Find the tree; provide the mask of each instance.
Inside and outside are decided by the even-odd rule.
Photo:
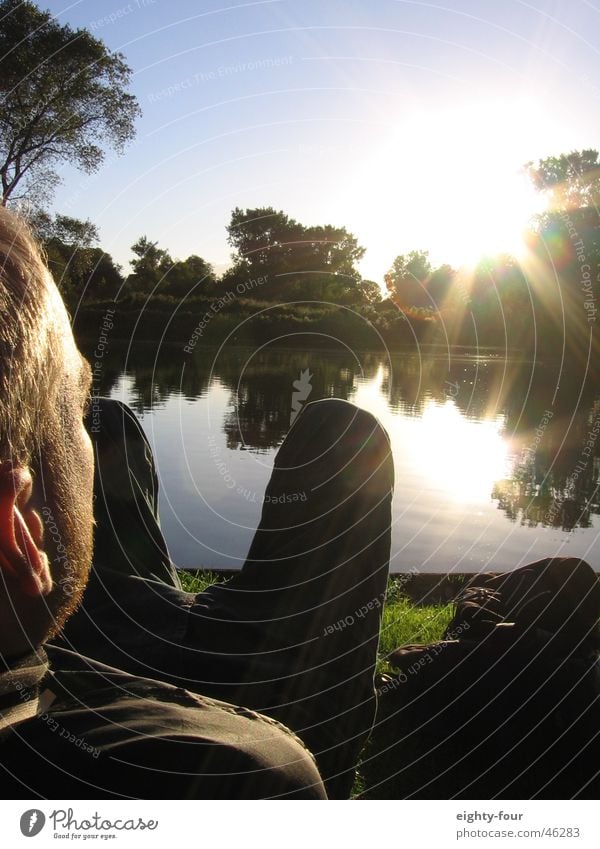
[[[597,150],[588,149],[541,159],[536,165],[532,162],[527,163],[524,167],[534,187],[540,191],[546,192],[549,198],[549,209],[569,209],[596,206],[600,203],[600,164]]]
[[[361,299],[367,304],[374,304],[382,301],[382,295],[380,286],[374,281],[364,279],[360,281],[357,288],[361,295]]]
[[[543,356],[555,356],[558,343],[566,348],[570,366],[579,365],[586,369],[589,356],[588,347],[592,341],[595,361],[600,351],[596,333],[589,339],[599,319],[597,303],[600,295],[597,272],[600,267],[600,230],[598,226],[598,207],[600,203],[600,166],[598,150],[587,149],[540,160],[536,166],[529,162],[525,167],[535,187],[546,193],[549,202],[547,211],[536,217],[529,241],[529,248],[536,261],[531,266],[532,292],[539,305],[540,316],[537,320],[540,344],[538,349]]]
[[[173,261],[167,250],[158,248],[158,242],[153,242],[143,235],[131,248],[137,259],[130,260],[133,272],[128,279],[128,286],[136,291],[151,292],[165,277],[173,267]]]
[[[292,253],[294,245],[300,242],[303,230],[302,226],[282,212],[269,207],[243,210],[237,207],[232,211],[230,223],[227,228],[227,241],[234,250],[232,257],[236,265],[254,269],[285,266],[285,261]]]
[[[120,267],[113,260],[111,256],[98,247],[76,249],[69,257],[67,267],[71,291],[70,302],[79,306],[82,302],[97,301],[104,301],[115,298],[122,288],[123,280]]]
[[[135,97],[125,91],[132,73],[121,54],[109,51],[105,45],[84,29],[73,30],[69,25],[61,25],[47,12],[39,10],[33,3],[19,0],[1,0],[0,5],[0,155],[0,175],[3,206],[11,198],[28,196],[34,198],[46,189],[49,193],[59,180],[55,167],[66,162],[88,173],[97,170],[104,158],[103,146],[109,145],[119,152],[135,134],[134,121],[141,111]]]
[[[427,283],[427,288],[433,303],[429,304],[439,310],[443,307],[446,301],[449,297],[454,283],[456,279],[456,272],[449,264],[444,264],[432,270]]]
[[[56,240],[68,245],[76,247],[91,247],[99,242],[99,235],[98,228],[88,219],[84,221],[73,217],[58,214],[53,217],[42,211],[38,211],[31,219],[31,224],[41,241],[46,242]]]
[[[416,250],[404,255],[397,256],[384,279],[391,298],[403,307],[434,307],[426,287],[433,270],[429,258],[429,251]]]
[[[48,265],[58,286],[71,308],[77,308],[83,300],[103,300],[114,298],[121,288],[123,280],[119,266],[115,264],[110,255],[97,246],[99,235],[96,226],[88,220],[82,220],[59,214],[54,217],[39,211],[31,223],[44,247]]]
[[[227,231],[229,244],[234,248],[233,266],[224,277],[224,283],[231,284],[249,277],[267,276],[268,282],[260,287],[260,297],[285,300],[308,299],[320,299],[346,303],[362,299],[358,286],[361,276],[355,265],[364,255],[365,251],[358,243],[355,237],[345,229],[331,226],[305,226],[272,207],[245,209],[234,208]]]
[[[191,255],[185,260],[175,262],[166,277],[166,287],[160,289],[166,294],[181,297],[201,295],[214,292],[216,284],[216,278],[212,265],[197,255]]]

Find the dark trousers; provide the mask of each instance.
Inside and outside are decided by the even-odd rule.
[[[388,435],[372,415],[345,401],[334,399],[310,403],[303,409],[278,452],[266,492],[261,520],[242,570],[226,583],[215,585],[198,594],[183,592],[157,521],[157,480],[150,446],[133,413],[122,403],[102,399],[90,430],[96,452],[96,523],[94,565],[81,608],[68,622],[62,639],[69,648],[131,673],[163,680],[193,691],[272,716],[293,730],[314,753],[330,799],[349,796],[358,757],[374,722],[376,703],[373,681],[381,617],[389,565],[393,467]]]

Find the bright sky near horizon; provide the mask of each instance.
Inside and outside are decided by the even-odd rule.
[[[102,246],[127,268],[131,244],[144,233],[180,259],[196,252],[221,270],[230,262],[225,229],[232,207],[274,206],[305,224],[345,225],[368,250],[360,268],[364,276],[380,283],[396,255],[415,249],[428,249],[434,262],[467,263],[483,250],[514,250],[519,230],[536,203],[518,171],[527,160],[600,145],[600,0],[448,0],[439,4],[412,0],[262,0],[238,4],[221,0],[41,0],[60,22],[87,27],[113,50],[121,50],[133,71],[132,89],[143,109],[135,142],[118,158],[109,152],[105,165],[91,177],[66,168],[54,201],[55,211],[91,220],[99,226]]]

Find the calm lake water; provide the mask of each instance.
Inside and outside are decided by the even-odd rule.
[[[139,415],[155,451],[161,485],[160,518],[173,560],[179,567],[225,569],[240,568],[259,520],[262,500],[276,451],[289,428],[293,395],[310,400],[327,397],[345,398],[377,414],[391,436],[396,470],[396,486],[393,505],[392,571],[469,572],[485,569],[507,570],[552,553],[586,557],[597,570],[600,562],[599,473],[600,390],[580,386],[559,370],[499,359],[411,353],[393,356],[337,350],[289,350],[267,345],[258,348],[196,349],[191,357],[178,348],[139,343],[128,349],[114,342],[101,360],[96,390],[129,403]],[[85,351],[94,364],[93,346]]]

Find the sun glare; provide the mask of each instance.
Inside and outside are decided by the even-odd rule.
[[[507,476],[508,448],[501,434],[503,423],[501,419],[478,421],[469,420],[461,413],[451,399],[442,404],[431,400],[426,404],[420,424],[413,435],[414,443],[414,457],[423,473],[430,481],[433,488],[444,491],[449,497],[460,501],[474,503],[489,502],[494,483]]]
[[[390,266],[396,255],[412,250],[429,250],[433,264],[449,263],[457,268],[472,265],[488,254],[510,253],[520,259],[525,251],[524,232],[532,216],[544,209],[544,199],[530,184],[523,170],[524,163],[535,158],[545,147],[546,125],[538,103],[517,99],[513,102],[466,103],[432,112],[400,114],[397,126],[382,140],[379,149],[368,151],[361,166],[357,167],[352,185],[341,201],[348,212],[359,198],[361,205],[351,223],[369,249],[364,262],[364,273],[375,277]]]
[[[504,420],[501,416],[477,420],[466,417],[451,398],[442,403],[428,398],[420,416],[391,410],[384,390],[385,370],[381,364],[372,378],[358,380],[353,394],[350,400],[374,413],[392,436],[392,443],[399,482],[411,469],[420,477],[427,479],[429,488],[442,492],[451,500],[473,504],[488,503],[495,483],[510,474],[510,454],[508,442],[503,436]]]
[[[495,175],[472,174],[459,186],[454,189],[454,208],[455,221],[441,232],[431,234],[436,243],[436,249],[449,257],[452,264],[463,266],[475,265],[483,256],[507,253],[521,260],[526,250],[524,235],[532,215],[543,208],[540,198],[519,173],[507,173]]]

